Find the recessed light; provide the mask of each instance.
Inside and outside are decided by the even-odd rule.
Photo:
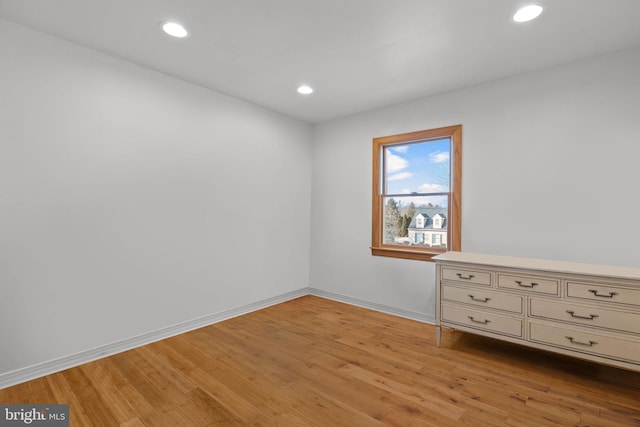
[[[297,88],[298,93],[306,95],[311,94],[314,92],[313,88],[310,88],[312,87],[305,85],[303,85]]]
[[[520,9],[515,13],[513,17],[514,21],[519,22],[526,22],[532,20],[536,18],[541,14],[543,10],[542,6],[536,5],[529,5]]]
[[[179,38],[185,38],[189,36],[189,31],[182,25],[176,22],[171,21],[167,21],[162,23],[162,28],[165,33],[174,37]]]

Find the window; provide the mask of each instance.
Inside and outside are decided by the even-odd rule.
[[[462,125],[447,127],[377,138],[373,141],[372,255],[423,260],[429,260],[434,256],[449,250],[459,251],[461,247],[461,173]],[[430,241],[424,231],[437,230]]]
[[[438,214],[434,219],[434,228],[438,228],[436,229],[442,228],[441,218]]]

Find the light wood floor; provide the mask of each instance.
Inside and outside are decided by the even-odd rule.
[[[432,326],[319,298],[307,296],[0,391],[1,403],[70,403],[71,426],[373,426],[382,425],[403,426],[640,426],[640,374],[567,358],[457,332],[444,331],[442,348],[436,348]]]

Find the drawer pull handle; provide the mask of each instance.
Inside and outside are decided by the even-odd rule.
[[[485,303],[491,300],[491,298],[486,297],[482,299],[483,298],[476,298],[474,295],[468,294],[469,298],[474,301],[481,302]]]
[[[521,281],[515,281],[516,284],[521,287],[528,288],[532,288],[536,286],[539,286],[539,284],[534,282],[530,282],[530,284],[525,284]]]
[[[592,320],[598,317],[600,316],[594,314],[590,314],[587,316],[576,315],[574,311],[568,310],[566,310],[566,313],[570,314],[571,317],[581,319]]]
[[[460,279],[469,280],[473,279],[475,276],[470,274],[466,276],[465,276],[461,273],[456,273],[456,274]]]
[[[599,344],[595,341],[591,341],[591,340],[587,343],[582,342],[574,340],[574,338],[569,336],[565,336],[566,340],[567,339],[573,344],[591,347],[594,345]]]
[[[612,298],[619,294],[616,292],[610,292],[607,294],[602,294],[598,293],[598,290],[592,289],[590,289],[589,292],[593,293],[594,296],[599,297],[608,298]]]
[[[485,325],[491,321],[487,319],[486,319],[483,321],[476,320],[473,316],[468,316],[469,320],[475,323],[481,324],[485,324]]]

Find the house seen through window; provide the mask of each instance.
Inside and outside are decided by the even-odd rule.
[[[461,125],[374,139],[373,163],[373,201],[372,254],[405,258],[429,260],[432,256],[447,250],[460,250]]]

